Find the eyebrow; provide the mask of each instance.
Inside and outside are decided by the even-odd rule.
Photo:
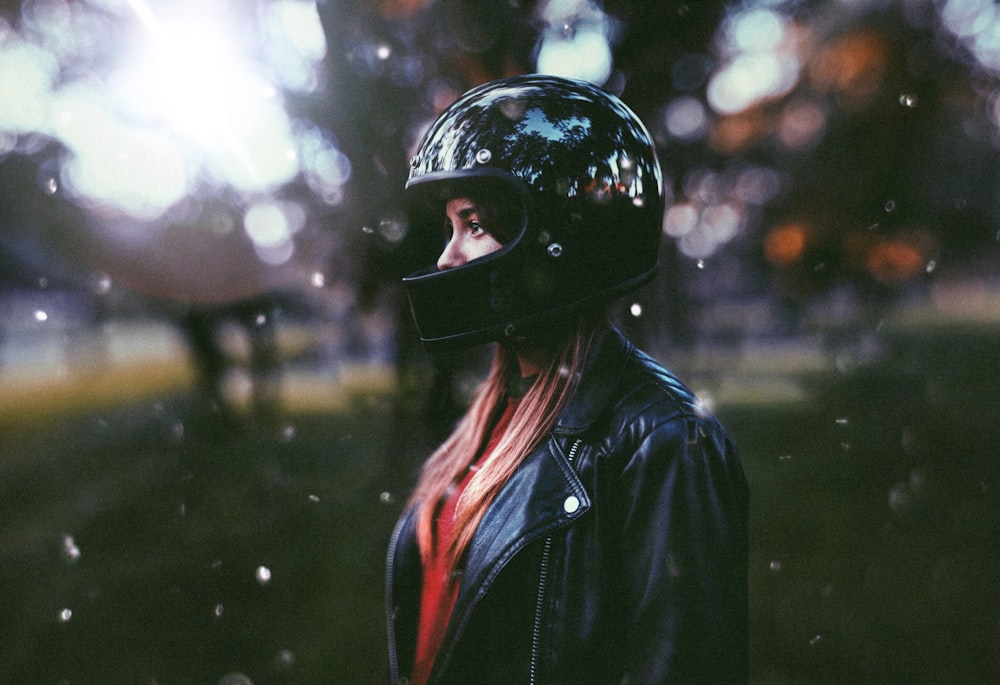
[[[478,208],[474,204],[463,208],[458,211],[458,216],[464,220],[468,220],[470,216],[478,214],[479,212]]]

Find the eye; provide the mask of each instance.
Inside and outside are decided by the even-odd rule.
[[[469,220],[469,226],[470,232],[477,235],[487,232],[485,228],[476,220]]]

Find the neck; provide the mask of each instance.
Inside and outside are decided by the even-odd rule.
[[[548,356],[542,349],[528,349],[526,350],[519,350],[516,354],[517,359],[521,376],[525,378],[537,375],[547,366]]]

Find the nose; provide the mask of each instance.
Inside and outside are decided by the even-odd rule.
[[[441,271],[460,266],[467,261],[464,256],[456,238],[452,237],[447,242],[436,263],[438,271]]]

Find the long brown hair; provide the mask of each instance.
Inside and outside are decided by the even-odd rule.
[[[458,565],[489,505],[531,450],[539,444],[553,424],[588,356],[598,329],[592,316],[583,316],[578,320],[563,344],[547,353],[547,364],[520,401],[508,427],[486,464],[475,473],[457,502],[453,537],[448,543],[448,555],[453,568]],[[519,370],[516,352],[501,344],[497,349],[488,376],[478,389],[469,408],[452,433],[425,462],[410,503],[420,507],[416,534],[424,556],[430,552],[434,534],[434,518],[446,494],[467,472],[468,468],[479,456],[500,403],[505,401],[509,381]]]

